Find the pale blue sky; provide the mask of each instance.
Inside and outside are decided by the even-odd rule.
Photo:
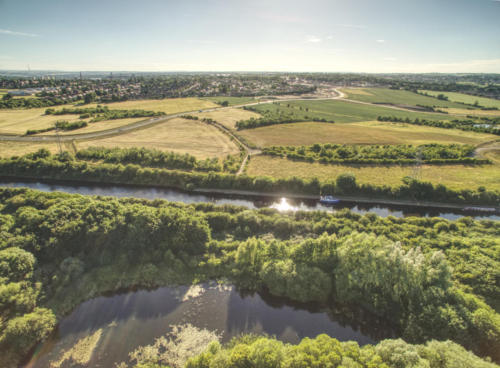
[[[500,0],[266,0],[251,1],[235,0],[85,0],[0,0],[0,69],[46,69],[69,70],[202,71],[315,71],[392,72],[500,72]]]

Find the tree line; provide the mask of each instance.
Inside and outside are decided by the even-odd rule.
[[[351,145],[329,144],[315,144],[308,146],[273,146],[265,148],[261,151],[265,155],[286,158],[292,160],[311,162],[318,162],[326,164],[412,164],[418,162],[429,164],[448,164],[452,163],[469,164],[486,164],[491,162],[486,159],[479,159],[471,157],[474,151],[474,146],[454,144],[446,145],[441,144],[409,145]]]

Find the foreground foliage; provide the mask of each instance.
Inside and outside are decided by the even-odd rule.
[[[79,303],[104,292],[131,286],[154,286],[219,278],[225,278],[248,290],[268,290],[271,294],[302,302],[313,302],[328,306],[338,303],[360,307],[370,312],[355,317],[363,325],[363,318],[380,318],[408,342],[421,343],[431,339],[452,340],[481,355],[500,360],[497,347],[500,343],[500,317],[495,311],[498,306],[500,227],[496,221],[474,221],[469,218],[452,221],[436,218],[382,218],[372,214],[361,216],[345,210],[337,213],[299,212],[284,215],[270,209],[255,211],[233,206],[220,207],[204,203],[189,205],[159,201],[90,197],[57,193],[45,193],[23,189],[0,189],[0,350],[5,353],[0,358],[1,366],[11,366],[35,344],[53,330],[56,315],[67,313]]]
[[[449,341],[443,342],[431,341],[423,345],[411,345],[400,339],[396,340],[385,340],[374,346],[368,345],[361,348],[354,342],[341,342],[326,335],[320,335],[313,339],[305,338],[297,345],[286,344],[271,338],[252,336],[247,336],[231,341],[227,346],[222,346],[218,343],[212,343],[204,353],[188,361],[186,368],[237,367],[253,368],[262,367],[291,368],[301,367],[316,368],[331,367],[388,368],[423,368],[460,367],[481,368],[493,367],[497,365],[483,361],[461,347]]]

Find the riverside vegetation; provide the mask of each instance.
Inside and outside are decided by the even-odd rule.
[[[343,174],[329,181],[321,182],[317,179],[303,179],[295,177],[284,179],[276,179],[268,177],[251,177],[243,175],[237,176],[229,173],[213,171],[207,172],[173,170],[165,166],[161,168],[155,167],[145,167],[130,163],[130,160],[120,154],[108,159],[116,163],[89,161],[78,159],[66,152],[54,155],[46,150],[42,149],[34,153],[19,157],[0,159],[0,172],[3,176],[71,180],[94,182],[165,186],[187,190],[198,188],[237,190],[246,190],[273,193],[292,193],[306,195],[330,194],[363,196],[381,199],[418,201],[434,201],[440,203],[478,204],[498,206],[500,202],[500,193],[485,188],[454,190],[440,184],[436,185],[409,177],[404,178],[403,182],[399,187],[379,186],[368,184],[358,184],[353,174]],[[237,161],[233,156],[228,165],[234,169]],[[92,155],[83,154],[81,158],[92,159]],[[122,160],[126,165],[117,162]]]
[[[196,282],[212,279],[226,279],[247,290],[268,290],[271,294],[302,302],[314,302],[328,306],[335,302],[362,307],[385,319],[406,343],[400,340],[386,340],[375,346],[358,347],[357,343],[342,343],[325,336],[305,340],[294,346],[263,337],[242,337],[223,347],[213,343],[204,353],[187,363],[190,367],[231,367],[268,367],[326,366],[397,367],[417,366],[434,367],[465,365],[473,367],[495,366],[473,356],[457,343],[483,357],[499,361],[500,327],[498,282],[500,278],[498,256],[500,229],[498,222],[487,220],[475,221],[468,217],[450,221],[440,218],[382,218],[373,214],[359,215],[346,210],[335,213],[317,212],[301,212],[282,214],[273,209],[250,210],[243,207],[202,203],[188,205],[157,200],[152,201],[127,198],[91,197],[59,193],[47,193],[25,189],[0,189],[0,345],[1,351],[0,366],[14,367],[36,342],[46,337],[53,329],[58,319],[82,301],[109,291],[135,286],[144,287]]]

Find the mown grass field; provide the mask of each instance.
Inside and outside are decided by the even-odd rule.
[[[402,184],[402,179],[406,176],[411,176],[413,172],[412,166],[371,166],[349,165],[326,165],[318,163],[297,162],[285,159],[260,155],[251,157],[246,173],[251,176],[268,176],[278,178],[285,178],[294,176],[304,178],[311,178],[316,177],[321,180],[333,180],[342,173],[351,173],[355,175],[358,183],[367,183],[378,185],[398,186]],[[420,172],[420,180],[427,181],[437,184],[442,184],[455,189],[475,189],[479,186],[483,186],[490,190],[500,190],[500,164],[493,165],[472,166],[460,165],[423,165]]]
[[[276,145],[288,145],[292,146],[303,145],[310,145],[316,143],[361,144],[412,144],[441,143],[445,144],[458,143],[475,145],[480,143],[494,140],[499,137],[493,135],[450,129],[446,129],[422,126],[418,126],[402,123],[392,123],[371,121],[348,124],[336,124],[310,122],[275,125],[260,128],[243,130],[238,132],[241,136],[260,147],[266,147]]]
[[[172,151],[180,153],[188,153],[198,158],[217,157],[224,157],[229,154],[237,154],[239,151],[237,146],[224,134],[216,128],[202,122],[184,119],[180,118],[176,118],[147,128],[107,138],[77,142],[78,149],[94,146],[130,148],[131,147],[145,147],[151,149],[158,149],[164,151]]]
[[[479,105],[486,107],[495,107],[500,109],[500,100],[493,99],[475,96],[470,95],[461,93],[451,92],[443,92],[427,90],[420,91],[436,97],[438,94],[442,94],[448,97],[450,101],[463,103],[468,104],[473,104],[477,101]]]
[[[0,134],[16,134],[20,135],[25,134],[28,129],[41,129],[53,126],[56,121],[61,120],[66,120],[71,122],[80,120],[78,115],[45,115],[46,108],[34,108],[32,109],[0,109]],[[69,107],[73,105],[62,105],[57,108]]]
[[[315,100],[303,101],[285,101],[253,106],[252,109],[260,113],[268,112],[274,114],[280,113],[297,117],[303,119],[323,118],[327,120],[333,120],[339,123],[347,123],[376,120],[378,116],[394,116],[400,118],[408,118],[412,119],[419,118],[423,118],[431,120],[451,120],[457,117],[446,114],[416,112],[400,110],[388,107],[336,100]]]
[[[415,106],[420,105],[427,106],[450,107],[459,107],[463,106],[452,101],[445,101],[432,97],[423,96],[413,92],[404,90],[396,90],[384,88],[345,88],[340,90],[347,94],[347,98],[364,102],[375,103],[391,103],[397,105],[404,105]]]
[[[259,101],[259,99],[252,97],[233,97],[221,96],[218,96],[214,97],[202,97],[199,99],[209,101],[220,105],[223,101],[227,101],[230,107],[231,106],[245,104]]]
[[[134,100],[104,104],[101,104],[107,106],[111,109],[138,109],[164,112],[167,114],[173,114],[183,112],[195,111],[196,110],[216,107],[220,107],[220,106],[210,101],[197,98],[172,98],[168,99],[161,99],[157,100],[153,99],[149,100]],[[85,106],[92,107],[97,106],[95,104]]]
[[[247,110],[235,108],[225,109],[210,112],[200,113],[194,114],[201,119],[204,118],[210,118],[218,122],[231,129],[235,129],[235,123],[240,120],[246,120],[252,118],[259,118],[261,115],[257,113]]]

